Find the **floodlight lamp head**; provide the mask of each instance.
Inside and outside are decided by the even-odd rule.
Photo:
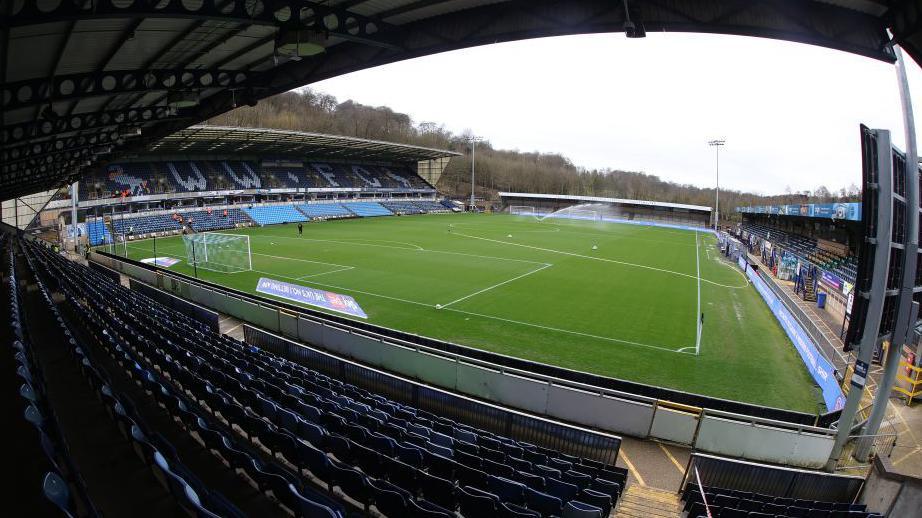
[[[198,94],[193,91],[170,91],[167,95],[167,106],[176,109],[193,107],[199,104]]]
[[[313,56],[323,53],[326,49],[324,45],[326,38],[324,34],[309,30],[300,30],[282,29],[279,33],[276,39],[275,48],[276,54],[284,56],[299,58]]]

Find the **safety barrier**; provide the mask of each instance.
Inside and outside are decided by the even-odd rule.
[[[219,332],[219,315],[215,312],[183,299],[153,288],[133,279],[129,279],[129,285],[131,290],[138,291],[151,298],[184,315],[188,316],[208,325],[215,332]]]
[[[897,385],[894,386],[894,390],[903,394],[906,396],[906,404],[911,405],[913,399],[922,395],[922,367],[917,367],[904,360],[900,360],[900,370],[897,376],[898,382],[906,384],[907,388]]]
[[[515,439],[570,454],[588,458],[610,465],[616,464],[621,442],[620,437],[577,427],[526,414],[469,398],[428,386],[334,356],[328,353],[255,328],[249,325],[244,325],[244,336],[247,343],[275,353],[289,360],[319,371],[340,380],[426,411]]]
[[[700,477],[702,485],[789,498],[837,502],[853,502],[858,495],[864,482],[862,477],[840,475],[767,465],[697,453],[693,453],[689,460],[679,491],[683,491],[687,483],[696,483],[695,474],[696,467]]]

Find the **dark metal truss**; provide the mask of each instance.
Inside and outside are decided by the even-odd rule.
[[[175,110],[165,106],[156,106],[147,108],[135,108],[78,114],[67,117],[61,117],[54,120],[37,120],[5,127],[2,133],[2,146],[6,147],[30,140],[35,140],[73,132],[96,130],[121,126],[131,126],[135,127],[143,124],[181,118]]]
[[[237,89],[258,87],[262,85],[261,81],[262,73],[248,71],[211,69],[149,69],[145,70],[111,71],[56,76],[50,79],[31,80],[7,83],[3,88],[0,106],[6,109],[13,109],[59,101],[99,96],[105,96],[136,92],[167,91],[198,91],[210,88],[229,88]]]
[[[267,25],[295,29],[307,29],[334,36],[349,41],[389,48],[397,48],[391,37],[401,29],[375,18],[364,16],[342,8],[304,0],[204,0],[200,2],[188,2],[180,0],[96,0],[92,1],[62,0],[55,5],[47,7],[47,12],[41,9],[42,3],[30,1],[20,2],[13,1],[12,13],[0,22],[2,26],[15,27],[78,19],[151,18],[180,18],[217,21],[256,25]]]
[[[44,157],[56,153],[62,153],[94,146],[108,146],[119,144],[121,139],[118,131],[101,131],[61,138],[56,138],[40,142],[28,143],[3,149],[0,153],[0,160],[5,164],[9,164],[35,157]]]

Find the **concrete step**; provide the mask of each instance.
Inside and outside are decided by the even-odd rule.
[[[680,516],[681,510],[679,503],[679,496],[675,493],[641,486],[634,484],[629,486],[620,499],[618,507],[614,514],[615,517],[638,518],[674,518]]]

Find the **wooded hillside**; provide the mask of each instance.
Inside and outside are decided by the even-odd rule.
[[[446,194],[458,197],[470,196],[470,145],[465,134],[456,134],[435,123],[415,123],[409,115],[396,112],[385,106],[368,106],[349,100],[341,102],[331,95],[305,88],[299,92],[290,92],[260,101],[255,107],[244,106],[208,121],[209,124],[284,129],[334,134],[417,145],[457,151],[465,155],[451,160],[437,187]],[[715,190],[665,181],[654,175],[615,169],[587,170],[576,166],[566,157],[556,153],[523,152],[511,150],[494,149],[488,140],[476,144],[476,196],[494,200],[498,191],[528,192],[612,197],[713,206]],[[737,206],[786,203],[818,203],[838,201],[858,201],[860,194],[858,187],[854,185],[831,190],[823,185],[812,191],[788,192],[767,196],[722,189],[720,206],[722,218],[733,218]]]

